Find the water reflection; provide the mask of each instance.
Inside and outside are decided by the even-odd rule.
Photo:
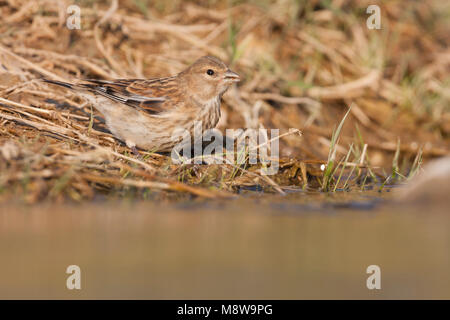
[[[314,196],[288,196],[282,199],[252,198],[226,202],[195,202],[161,205],[150,203],[127,204],[109,203],[64,206],[48,204],[33,207],[15,206],[0,207],[0,298],[285,298],[289,299],[308,298],[450,298],[450,220],[442,208],[426,208],[380,203],[363,192],[355,201],[347,202],[342,197],[314,200]],[[382,274],[382,290],[370,292],[366,287],[366,267],[373,264],[380,265]],[[82,290],[66,290],[66,267],[73,264],[80,265],[82,273]]]

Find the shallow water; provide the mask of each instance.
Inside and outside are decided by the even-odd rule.
[[[281,299],[318,298],[450,298],[450,219],[445,206],[410,206],[391,203],[389,193],[364,192],[355,194],[337,193],[331,196],[294,192],[284,197],[260,197],[248,195],[236,200],[222,201],[170,203],[105,203],[73,205],[46,204],[32,207],[5,205],[0,208],[0,298],[195,298],[200,299],[223,298],[258,298]],[[82,290],[67,290],[66,285],[66,267],[73,264],[81,267]],[[378,265],[381,269],[381,290],[368,290],[366,268],[370,265]]]

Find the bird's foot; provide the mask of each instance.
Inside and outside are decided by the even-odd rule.
[[[136,156],[140,156],[140,154],[136,147],[137,146],[132,146],[131,149],[132,153]]]
[[[136,147],[135,143],[128,141],[126,141],[126,144],[128,148],[130,148],[133,154],[134,155],[139,157],[140,155],[140,154],[137,148]]]

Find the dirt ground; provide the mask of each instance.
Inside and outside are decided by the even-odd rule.
[[[135,197],[141,199],[189,197],[223,198],[250,189],[282,194],[293,188],[332,191],[355,188],[378,187],[404,181],[418,171],[423,161],[449,154],[450,114],[450,51],[449,4],[439,1],[380,1],[381,29],[369,29],[367,8],[373,1],[146,1],[102,1],[2,0],[0,8],[0,201],[15,199],[32,204],[46,199],[79,201],[99,197]],[[280,140],[280,172],[274,176],[263,176],[254,165],[228,165],[194,166],[173,164],[169,156],[142,150],[138,158],[106,129],[101,115],[75,93],[41,82],[42,78],[66,81],[79,79],[150,78],[174,75],[202,55],[214,55],[225,61],[242,76],[242,81],[224,95],[219,128],[278,128],[283,136]],[[67,24],[76,12],[67,10],[72,3],[80,8],[80,29],[69,29]],[[337,139],[333,143],[333,134],[351,105],[350,112]]]

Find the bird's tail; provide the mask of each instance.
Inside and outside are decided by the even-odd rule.
[[[74,86],[72,84],[64,82],[53,80],[46,79],[42,79],[42,81],[49,83],[54,84],[71,89],[73,89]]]

